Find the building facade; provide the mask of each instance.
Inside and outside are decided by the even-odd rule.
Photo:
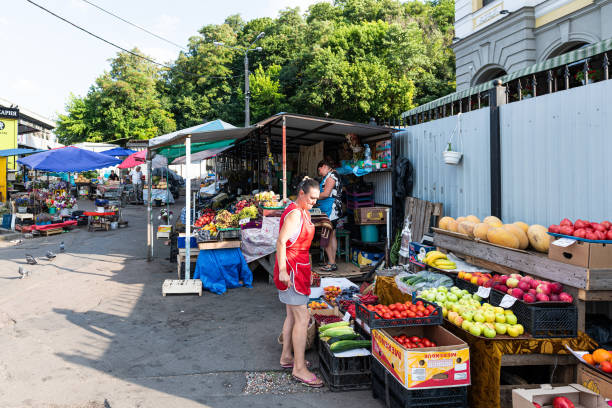
[[[455,40],[453,44],[456,60],[457,91],[461,91],[559,55],[612,37],[612,0],[455,0]]]

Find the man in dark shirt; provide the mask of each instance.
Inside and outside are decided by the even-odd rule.
[[[115,170],[111,170],[109,177],[109,180],[114,181],[119,181],[119,176],[113,171]]]

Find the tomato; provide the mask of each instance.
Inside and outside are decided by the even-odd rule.
[[[419,343],[418,346],[418,348],[425,348],[424,344],[423,343]]]
[[[409,318],[415,318],[416,316],[415,312],[411,311],[408,311],[407,314]]]
[[[420,311],[419,311],[416,313],[416,317],[424,317],[424,314]]]
[[[435,310],[435,307],[432,305],[427,305],[426,309],[431,311]]]
[[[404,340],[407,338],[405,334],[404,336],[403,334],[398,337]]]
[[[437,347],[436,343],[434,342],[430,342],[432,348],[433,347]]]
[[[426,310],[423,306],[424,305],[418,305],[417,308],[417,310],[422,312]]]
[[[410,340],[412,343],[416,343],[420,342],[421,339],[420,338],[416,336],[412,336],[411,338],[410,336]]]
[[[396,310],[396,312],[395,310],[392,314],[394,319],[395,318],[397,319],[401,318],[401,313]]]
[[[401,318],[407,318],[408,316],[408,312],[404,311],[402,311],[401,314]]]
[[[410,308],[411,311],[416,313],[417,309],[417,306],[415,305],[411,305]]]
[[[423,306],[423,302],[420,300],[416,302],[416,305],[419,306]]]
[[[396,305],[395,304],[391,304],[390,306],[389,304],[389,308],[390,310],[394,310],[396,309]]]
[[[383,317],[385,320],[392,319],[392,315],[389,313],[384,313]]]
[[[424,347],[431,347],[431,342],[427,339],[423,339],[422,343],[426,346]]]

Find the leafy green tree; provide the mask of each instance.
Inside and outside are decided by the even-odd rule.
[[[251,97],[253,101],[251,105],[251,113],[254,121],[258,121],[284,110],[284,102],[286,98],[280,91],[279,75],[282,68],[278,65],[270,65],[266,71],[261,65],[250,76],[250,87]]]

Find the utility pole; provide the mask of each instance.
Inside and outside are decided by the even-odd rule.
[[[229,46],[221,42],[212,42],[216,46],[221,46],[239,51],[244,53],[244,69],[245,81],[244,85],[245,103],[245,127],[250,126],[250,92],[249,71],[249,67],[248,52],[253,51],[262,51],[262,47],[258,47],[252,48],[255,43],[265,35],[265,32],[260,32],[252,43],[246,48],[242,47],[237,47]]]

